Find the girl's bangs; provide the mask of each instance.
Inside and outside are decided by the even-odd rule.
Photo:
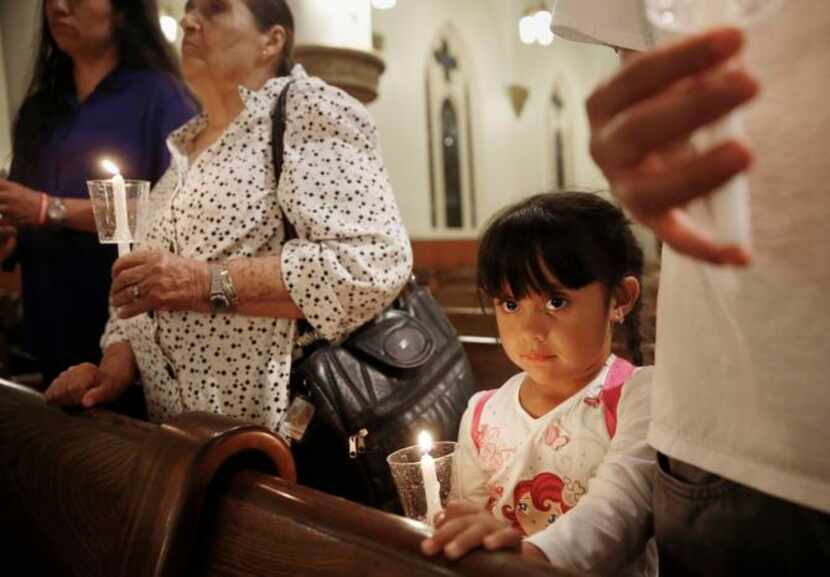
[[[479,253],[478,274],[479,289],[491,298],[523,299],[532,293],[541,294],[551,293],[551,287],[555,282],[569,289],[579,289],[599,278],[591,264],[592,258],[599,256],[589,239],[585,238],[585,232],[551,217],[543,211],[532,207],[527,207],[503,219],[492,226],[482,240]]]

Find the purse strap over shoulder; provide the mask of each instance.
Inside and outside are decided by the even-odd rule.
[[[285,136],[287,120],[287,100],[290,88],[297,79],[290,79],[279,95],[272,117],[272,159],[274,168],[276,187],[278,189],[284,162]],[[301,319],[298,323],[298,332],[295,342],[295,348],[303,349],[323,339],[311,326],[307,321]],[[298,238],[297,231],[280,204],[279,206],[283,216],[283,223],[285,230],[285,242]]]
[[[284,141],[286,129],[287,109],[287,99],[289,90],[296,79],[291,79],[285,86],[279,96],[272,118],[272,159],[274,168],[276,187],[278,188],[281,176],[284,160]],[[283,210],[283,219],[286,232],[285,241],[290,240],[298,237],[296,230]]]
[[[287,121],[287,100],[290,88],[297,79],[291,79],[285,86],[279,96],[272,117],[272,158],[275,175],[276,187],[278,188],[284,163],[285,136]],[[301,349],[306,348],[320,341],[320,337],[307,321],[300,321],[298,335],[295,341],[295,346]],[[406,301],[406,297],[411,295],[418,291],[419,287],[413,275],[397,299],[401,308]],[[297,231],[280,204],[283,215],[283,220],[285,231],[285,242],[299,237]]]

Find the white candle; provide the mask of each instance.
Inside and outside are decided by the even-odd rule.
[[[707,200],[712,217],[715,239],[721,243],[740,246],[746,249],[750,249],[751,239],[751,224],[749,190],[749,184],[746,174],[738,174],[712,194]],[[744,134],[743,115],[736,111],[731,114],[717,126],[707,130],[707,140],[712,144],[732,138],[741,138]]]
[[[440,495],[440,484],[438,478],[434,460],[429,453],[432,448],[432,441],[428,432],[420,432],[419,439],[419,444],[424,456],[420,460],[426,499],[426,518],[428,523],[432,526],[436,514],[442,510]]]
[[[118,245],[118,253],[120,257],[130,252],[130,233],[127,209],[126,190],[125,182],[117,166],[111,161],[107,159],[102,161],[103,168],[114,175],[111,180],[113,188],[113,197],[116,226],[115,228],[114,237]]]
[[[778,2],[774,0],[756,0],[750,3],[733,0],[645,0],[649,19],[656,28],[655,37],[660,45],[675,40],[680,35],[694,34],[719,25],[746,25],[768,13]],[[709,230],[716,241],[749,249],[751,244],[750,192],[746,174],[739,174],[703,200],[699,207],[704,210],[693,210],[694,218],[703,226]],[[694,135],[694,142],[701,151],[728,139],[741,139],[744,134],[743,118],[739,112],[734,112],[714,126],[700,130]]]
[[[739,174],[715,191],[706,201],[712,217],[715,239],[721,243],[736,245],[749,249],[751,240],[749,196],[749,184],[745,174]],[[702,30],[709,27],[733,22],[739,14],[734,2],[725,2],[721,0],[698,0],[694,8],[697,21],[696,30]],[[712,128],[705,130],[703,138],[710,146],[728,139],[741,139],[744,135],[743,115],[738,112],[734,112]]]

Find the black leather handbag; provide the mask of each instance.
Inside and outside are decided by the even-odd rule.
[[[397,494],[386,459],[392,451],[416,443],[418,432],[428,430],[435,441],[456,441],[460,419],[474,390],[473,374],[462,344],[440,305],[428,290],[412,280],[393,303],[372,320],[352,333],[340,345],[319,341],[309,346],[292,366],[292,394],[307,396],[317,410],[302,440],[292,447],[297,462],[299,483],[389,511],[400,511]],[[274,114],[273,151],[277,180],[281,172],[286,115],[286,99],[290,83],[281,94]],[[296,232],[288,231],[289,237],[296,237]]]

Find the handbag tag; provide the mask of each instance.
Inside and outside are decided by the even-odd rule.
[[[288,409],[286,414],[280,423],[279,432],[282,436],[295,442],[301,442],[315,413],[315,407],[308,399],[300,395],[296,395],[292,401]]]

